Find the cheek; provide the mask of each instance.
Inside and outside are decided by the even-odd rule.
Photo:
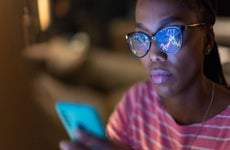
[[[186,35],[188,36],[185,35],[183,41],[183,47],[181,48],[189,50],[186,52],[190,55],[193,55],[198,57],[196,58],[200,58],[204,57],[205,47],[206,47],[205,45],[206,41],[205,43],[205,37],[204,32],[201,32],[204,30],[194,30],[190,32]]]
[[[186,37],[183,42],[183,45],[178,57],[178,60],[176,60],[186,65],[188,65],[187,67],[195,65],[197,65],[198,68],[203,66],[204,57],[205,45],[203,32],[201,32],[197,31],[197,32],[190,33],[190,37]]]
[[[169,60],[176,69],[177,70],[176,73],[180,78],[184,78],[180,75],[184,75],[185,78],[187,75],[187,77],[192,76],[198,73],[202,73],[203,69],[203,63],[204,59],[203,46],[202,42],[194,40],[195,41],[189,41],[189,43],[185,44],[178,55],[177,55],[170,57],[169,56]]]

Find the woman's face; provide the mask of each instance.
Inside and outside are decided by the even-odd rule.
[[[181,49],[175,54],[164,54],[160,52],[154,40],[151,41],[152,43],[149,53],[144,57],[141,60],[145,67],[156,89],[160,95],[168,96],[172,96],[176,94],[180,94],[181,91],[187,88],[194,83],[201,80],[204,77],[203,72],[203,63],[205,47],[205,34],[204,30],[196,28],[197,29],[188,29],[183,32],[183,44]],[[194,11],[188,9],[184,6],[177,0],[139,0],[136,7],[136,31],[141,31],[151,35],[157,32],[160,28],[171,25],[187,25],[197,23],[199,23],[197,15]]]

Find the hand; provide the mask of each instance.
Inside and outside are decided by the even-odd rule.
[[[82,130],[77,130],[75,136],[76,134],[77,141],[72,142],[70,141],[64,141],[60,142],[60,146],[61,150],[119,150],[131,150],[131,149],[119,144],[112,141],[108,139],[104,139],[96,137]]]

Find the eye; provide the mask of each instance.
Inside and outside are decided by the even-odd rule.
[[[138,33],[134,33],[133,38],[134,42],[143,43],[145,43],[149,41],[149,40],[148,36],[143,33],[137,32]]]

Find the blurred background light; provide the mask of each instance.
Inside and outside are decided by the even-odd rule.
[[[49,27],[51,19],[50,18],[50,0],[39,0],[37,1],[38,9],[39,20],[40,22],[41,30],[44,31]]]

